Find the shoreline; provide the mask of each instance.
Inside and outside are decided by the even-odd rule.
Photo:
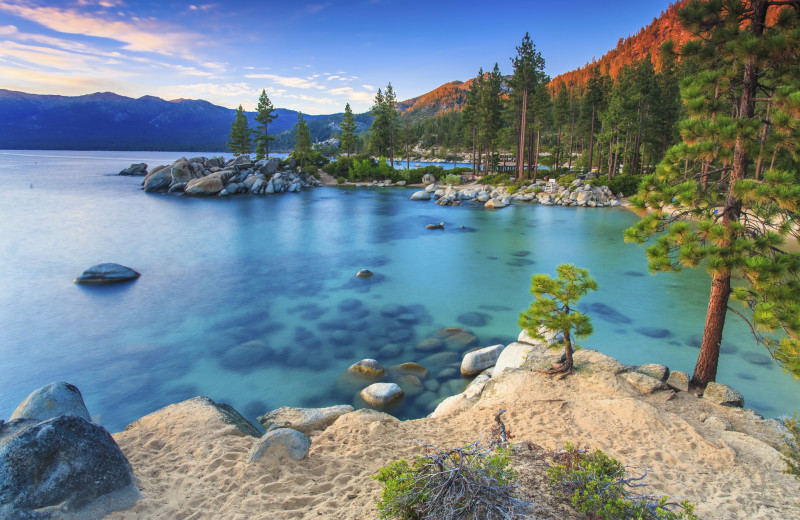
[[[281,450],[271,450],[261,459],[248,464],[246,459],[257,439],[244,434],[211,407],[195,399],[174,404],[139,419],[113,436],[132,465],[143,497],[130,509],[111,513],[109,519],[158,518],[199,518],[213,509],[217,518],[331,518],[354,519],[376,517],[380,486],[370,478],[383,464],[419,453],[418,441],[450,448],[476,441],[492,427],[494,415],[501,407],[515,447],[512,465],[525,474],[533,450],[562,450],[566,442],[602,450],[624,463],[650,469],[651,492],[695,501],[700,519],[779,519],[796,517],[800,510],[795,500],[797,484],[791,476],[783,474],[777,447],[781,444],[776,420],[765,420],[751,410],[716,405],[689,392],[677,392],[671,399],[667,390],[646,391],[639,383],[642,373],[590,348],[576,351],[576,372],[561,380],[534,371],[558,357],[558,353],[521,334],[518,342],[509,344],[495,367],[497,374],[444,401],[429,417],[405,421],[364,409],[342,415],[325,429],[309,432],[311,446],[306,459],[292,460]],[[540,518],[579,518],[552,513],[551,497],[538,497]],[[523,483],[520,493],[536,491]]]

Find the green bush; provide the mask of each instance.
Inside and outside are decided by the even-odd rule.
[[[510,174],[504,173],[497,173],[495,174],[490,174],[483,177],[480,181],[483,184],[488,184],[493,186],[502,185],[508,185],[512,184],[511,178]]]
[[[568,188],[570,187],[572,182],[577,178],[576,175],[572,174],[566,174],[568,175],[563,175],[558,178],[557,181],[558,184],[563,187]]]
[[[606,181],[598,179],[597,183],[604,183],[612,192],[615,195],[621,192],[627,197],[636,193],[639,185],[640,177],[627,174],[622,174],[614,177],[610,180]]]
[[[345,184],[346,180],[345,177],[341,176],[339,176],[338,178],[337,176],[336,183],[340,185]]]
[[[508,194],[512,194],[512,195],[518,192],[519,188],[519,186],[517,185],[511,185],[507,187],[506,191]]]
[[[784,419],[784,424],[787,429],[785,444],[781,451],[783,460],[787,466],[785,473],[792,475],[800,481],[800,422],[797,418],[796,412],[793,417]]]
[[[482,444],[475,443],[462,448],[445,451],[429,444],[424,455],[414,457],[412,461],[403,460],[395,461],[380,469],[378,474],[371,477],[384,485],[378,505],[381,518],[408,520],[454,520],[464,518],[501,519],[510,518],[511,512],[526,509],[529,505],[513,497],[511,493],[516,486],[517,474],[510,466],[510,449],[497,448],[495,443]]]
[[[447,174],[442,181],[444,184],[451,185],[456,185],[461,184],[461,178],[459,175],[451,174]]]
[[[559,462],[547,470],[550,483],[560,491],[570,494],[570,502],[577,511],[595,519],[606,520],[697,520],[697,516],[693,513],[694,505],[687,501],[679,503],[669,501],[669,496],[633,495],[627,488],[646,486],[642,482],[647,473],[632,477],[626,477],[626,468],[618,461],[597,450],[592,452],[576,449],[572,444],[567,443],[565,452],[559,456]],[[677,513],[672,509],[681,509]]]

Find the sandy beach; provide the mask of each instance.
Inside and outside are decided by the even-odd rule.
[[[111,514],[108,518],[219,519],[303,519],[320,518],[353,519],[376,518],[380,485],[369,477],[390,461],[420,453],[419,441],[443,447],[459,447],[489,434],[496,411],[506,408],[505,421],[516,445],[513,465],[522,473],[520,496],[537,504],[533,512],[536,518],[581,518],[554,496],[543,479],[546,464],[535,453],[563,449],[566,442],[604,451],[627,465],[649,469],[650,492],[695,501],[700,519],[799,519],[798,481],[782,472],[785,467],[779,456],[780,437],[774,420],[764,420],[750,410],[717,406],[691,393],[679,392],[670,400],[666,391],[642,394],[626,380],[624,372],[585,369],[577,362],[578,372],[562,380],[530,370],[529,366],[507,371],[489,381],[480,396],[433,417],[401,422],[385,415],[360,411],[344,415],[325,430],[312,433],[309,457],[297,462],[278,451],[248,465],[247,453],[256,440],[224,421],[215,409],[196,400],[172,405],[138,420],[114,437],[134,468],[142,497],[132,509]]]

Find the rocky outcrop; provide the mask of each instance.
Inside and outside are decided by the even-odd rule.
[[[355,411],[351,405],[338,405],[324,408],[309,408],[281,407],[257,418],[258,422],[264,427],[265,431],[269,431],[277,427],[288,428],[307,434],[315,430],[323,430],[343,415]]]
[[[426,192],[432,194],[438,205],[460,205],[464,203],[482,204],[488,208],[498,209],[509,206],[514,202],[524,202],[567,206],[596,207],[619,206],[619,201],[607,186],[596,186],[582,180],[577,179],[567,188],[554,183],[540,181],[534,184],[510,188],[503,186],[478,185],[461,188],[452,186],[438,187],[432,183],[426,186]]]
[[[63,382],[55,382],[38,389],[27,396],[11,415],[10,420],[23,419],[32,419],[43,421],[64,415],[71,415],[91,421],[90,415],[85,405],[81,394],[76,386]]]
[[[115,263],[104,263],[95,265],[87,269],[78,277],[74,281],[74,283],[83,284],[101,284],[114,283],[132,280],[138,278],[140,274],[132,269]]]
[[[411,195],[410,200],[419,201],[423,201],[430,200],[431,197],[430,193],[426,192],[426,191],[421,190],[416,192]]]
[[[293,172],[291,163],[281,168],[279,158],[262,159],[254,163],[246,154],[226,162],[219,158],[196,157],[191,159],[181,158],[170,165],[153,168],[143,181],[143,189],[148,192],[166,192],[200,196],[224,196],[247,193],[255,195],[260,195],[287,192],[299,192],[306,188],[322,185],[320,181],[308,174]]]
[[[712,382],[707,385],[703,395],[703,398],[713,403],[725,406],[736,407],[744,407],[744,399],[741,393],[729,386],[721,383]]]

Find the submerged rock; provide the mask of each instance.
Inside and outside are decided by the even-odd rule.
[[[362,278],[372,277],[375,274],[371,271],[366,269],[362,269],[357,272],[356,276]]]
[[[426,229],[432,230],[437,229],[444,229],[444,222],[440,222],[439,224],[430,224],[426,225]]]
[[[131,164],[128,168],[121,170],[118,175],[125,176],[142,176],[146,175],[148,165],[145,163],[139,163],[135,164]]]
[[[93,266],[84,271],[79,277],[74,280],[74,283],[83,284],[94,284],[113,283],[132,280],[138,278],[140,274],[132,269],[115,263],[101,263]]]
[[[64,415],[71,415],[91,421],[90,415],[85,405],[80,392],[76,386],[63,382],[55,382],[38,389],[27,396],[11,415],[10,420],[21,419],[32,419],[43,421]]]
[[[362,359],[348,368],[348,371],[368,377],[377,379],[384,375],[385,371],[384,367],[376,360],[372,359]]]
[[[75,415],[63,415],[43,422],[33,419],[18,419],[0,426],[0,518],[50,518],[54,512],[56,517],[99,518],[112,511],[131,507],[140,495],[133,483],[134,476],[131,466],[110,434],[102,427]]]

